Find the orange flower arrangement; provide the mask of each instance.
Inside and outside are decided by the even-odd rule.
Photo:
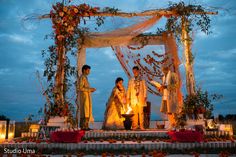
[[[55,41],[56,39],[56,44],[60,44],[58,43],[58,39],[60,42],[63,38],[65,40],[74,35],[74,33],[75,29],[84,17],[89,17],[98,11],[100,9],[97,7],[90,7],[90,6],[86,4],[82,4],[77,6],[74,5],[70,6],[64,6],[63,3],[57,3],[57,4],[53,6],[53,10],[51,10],[50,15],[51,18],[53,23],[53,28],[56,36]]]

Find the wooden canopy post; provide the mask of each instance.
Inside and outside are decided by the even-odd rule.
[[[187,26],[189,25],[189,22],[187,18],[186,17],[182,17],[181,21],[182,23],[182,41],[184,49],[185,61],[186,79],[186,85],[187,91],[189,95],[195,94],[195,83],[193,67],[193,56],[191,51],[192,39],[190,37]]]
[[[58,56],[57,69],[55,79],[55,86],[54,90],[55,96],[55,102],[58,106],[62,105],[66,105],[64,104],[65,102],[65,97],[64,99],[65,95],[64,89],[65,73],[65,62],[66,58],[65,49],[63,42],[64,41],[60,41],[58,49]]]

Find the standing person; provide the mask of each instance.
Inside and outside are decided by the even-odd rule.
[[[158,89],[162,91],[162,101],[161,105],[160,110],[162,113],[167,114],[170,125],[168,129],[172,129],[176,125],[176,121],[175,120],[178,107],[178,98],[177,94],[178,86],[178,77],[173,68],[172,72],[169,67],[162,67],[162,71],[164,75],[163,74],[162,80],[162,84],[160,85],[154,81],[151,81]]]
[[[127,94],[127,98],[128,102],[131,106],[134,113],[134,115],[132,118],[132,129],[134,129],[134,130],[139,128],[142,130],[144,130],[144,120],[143,107],[147,106],[146,105],[147,97],[147,89],[146,85],[145,80],[141,78],[140,74],[140,70],[138,66],[134,66],[132,70],[134,75],[134,77],[129,80]]]
[[[94,122],[93,116],[92,113],[92,102],[91,93],[97,90],[95,88],[91,88],[87,77],[90,73],[90,71],[91,67],[88,65],[84,65],[82,68],[82,74],[79,79],[79,91],[78,89],[80,96],[80,101],[79,99],[80,105],[80,125],[81,129],[88,130],[90,130],[89,125],[90,122]]]
[[[125,89],[123,85],[123,78],[119,77],[118,77],[115,82],[115,86],[113,89],[107,104],[105,113],[104,117],[105,116],[103,125],[103,129],[110,130],[115,130],[124,129],[122,114],[126,104],[126,93]]]

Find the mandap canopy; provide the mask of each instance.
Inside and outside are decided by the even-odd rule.
[[[71,50],[73,45],[73,40],[76,39],[78,48],[77,57],[77,79],[81,74],[81,68],[86,62],[86,48],[111,47],[128,77],[132,75],[131,70],[134,65],[140,67],[141,73],[148,83],[148,91],[153,94],[160,95],[160,93],[150,84],[150,80],[161,81],[162,73],[160,69],[163,66],[167,66],[175,70],[181,79],[179,69],[180,61],[178,57],[177,47],[174,33],[175,31],[174,22],[180,21],[181,29],[179,31],[181,36],[181,40],[184,46],[186,77],[186,87],[189,94],[195,94],[195,85],[193,69],[193,63],[191,60],[191,39],[189,35],[191,23],[188,16],[195,15],[200,15],[203,19],[202,21],[210,20],[205,16],[208,14],[217,14],[213,12],[206,12],[199,6],[192,6],[194,5],[185,6],[183,2],[174,5],[166,9],[146,11],[139,13],[129,13],[119,12],[113,8],[106,8],[102,10],[96,7],[92,7],[86,4],[82,4],[77,6],[73,5],[68,5],[64,2],[55,4],[50,13],[39,17],[40,19],[47,18],[51,18],[53,24],[55,45],[49,48],[51,53],[50,56],[52,60],[48,60],[48,66],[46,70],[49,81],[53,81],[53,85],[51,89],[46,91],[46,96],[51,90],[54,101],[48,100],[48,105],[49,115],[58,111],[56,114],[62,116],[68,115],[69,111],[63,111],[67,108],[66,93],[66,83],[68,72],[66,69],[68,61],[67,52]],[[107,32],[98,32],[94,33],[88,32],[84,32],[79,29],[79,25],[83,20],[85,24],[87,19],[92,16],[97,17],[98,26],[104,22],[102,18],[106,16],[129,18],[140,16],[145,17],[145,20],[125,28],[121,28]],[[163,17],[167,18],[167,21],[174,21],[170,26],[173,31],[165,31],[159,34],[145,34],[144,32],[146,31],[159,21]],[[182,104],[181,81],[179,78],[178,89],[178,98],[179,104]],[[164,53],[161,53],[157,46],[161,46],[164,47]],[[206,30],[209,27],[206,21]]]

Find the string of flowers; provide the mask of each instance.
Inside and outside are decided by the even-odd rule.
[[[150,65],[154,63],[158,65],[162,64],[162,65],[168,62],[166,61],[169,61],[169,57],[167,55],[163,60],[159,61],[158,61],[149,55],[147,55],[146,58],[143,58],[146,63]]]
[[[141,56],[141,53],[133,53],[131,49],[127,51],[127,53],[122,54],[122,58],[126,61],[125,62],[129,67],[129,64],[133,64],[129,62],[132,61],[134,65],[137,65],[141,70],[141,75],[144,79],[148,81],[155,80],[159,82],[160,82],[163,75],[160,69],[161,65],[164,65],[170,67],[174,65],[170,62],[170,58],[164,54],[159,54],[154,51],[152,51],[153,56],[157,57],[155,58],[148,54],[146,57]],[[148,86],[148,91],[153,94],[158,95],[160,95],[159,91],[156,91],[156,89],[149,81]],[[142,52],[143,54],[143,51]],[[145,62],[142,62],[143,61]]]
[[[144,48],[145,45],[141,45],[140,47],[132,47],[128,45],[127,48],[133,50],[139,50],[143,48]]]
[[[152,53],[153,55],[159,57],[157,58],[165,57],[165,54],[159,54],[154,51],[152,51]]]

